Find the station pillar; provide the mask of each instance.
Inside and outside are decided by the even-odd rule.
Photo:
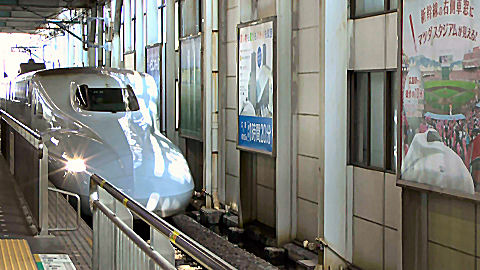
[[[135,24],[136,28],[135,49],[136,54],[135,59],[136,57],[136,71],[141,72],[145,72],[145,46],[144,35],[145,27],[144,23],[143,2],[144,0],[135,0],[135,19],[136,17]]]

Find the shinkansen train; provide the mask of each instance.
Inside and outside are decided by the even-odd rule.
[[[158,98],[157,89],[153,78],[146,74],[125,70],[105,68],[66,68],[30,72],[16,77],[2,93],[1,104],[4,110],[32,129],[40,133],[48,149],[49,159],[49,178],[57,187],[79,194],[82,202],[82,211],[88,213],[89,177],[94,173],[104,178],[152,211],[164,217],[177,213],[185,209],[191,197],[194,186],[187,162],[177,147],[158,131],[156,124]]]

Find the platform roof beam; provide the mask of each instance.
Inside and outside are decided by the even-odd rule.
[[[89,9],[96,5],[98,1],[84,0],[14,0],[0,0],[0,22],[21,22],[23,27],[19,27],[14,24],[10,24],[0,25],[3,27],[0,31],[9,32],[36,33],[38,29],[45,29],[48,24],[52,22],[48,20],[55,20],[58,15],[67,9],[78,9],[80,8]],[[65,24],[74,23],[79,23],[59,20],[57,20]]]

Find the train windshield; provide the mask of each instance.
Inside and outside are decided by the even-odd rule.
[[[94,111],[116,112],[123,111],[135,111],[139,110],[139,107],[137,99],[131,88],[90,88],[85,85],[81,85],[77,90],[75,94],[75,101],[79,107],[85,110]]]

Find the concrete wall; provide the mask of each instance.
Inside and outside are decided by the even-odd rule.
[[[220,89],[221,93],[226,94],[226,104],[222,104],[222,110],[224,110],[225,122],[225,132],[223,135],[224,143],[225,169],[224,173],[225,185],[225,204],[232,206],[235,210],[240,204],[240,170],[239,166],[240,160],[240,154],[236,147],[237,121],[236,123],[237,105],[237,96],[236,75],[237,63],[236,27],[240,22],[240,11],[239,0],[227,1],[226,7],[226,24],[223,29],[220,26],[219,32],[226,31],[226,39],[223,46],[226,50],[226,61],[219,61],[226,64],[226,89]]]
[[[313,242],[318,235],[319,227],[323,228],[323,224],[318,215],[319,190],[321,181],[320,174],[320,101],[319,73],[320,67],[319,44],[319,1],[313,0],[295,0],[293,4],[293,37],[292,41],[293,55],[292,115],[293,142],[295,151],[295,158],[292,162],[295,194],[295,215],[292,226],[297,234],[296,238],[302,241],[307,239]],[[241,1],[229,1],[226,5],[226,40],[224,44],[226,51],[226,100],[224,108],[225,124],[225,203],[231,205],[239,205],[240,179],[240,153],[236,150],[237,118],[236,56],[237,51],[236,38],[236,27],[238,23],[247,21],[252,18],[264,18],[276,15],[275,1],[258,1],[256,7],[251,5],[252,1]],[[257,219],[266,225],[275,226],[275,163],[272,158],[261,155],[256,155],[255,163],[256,167],[257,205]],[[252,7],[252,11],[249,15],[244,9]]]
[[[362,168],[348,166],[348,190],[351,190],[351,211],[349,211],[349,224],[351,221],[351,258],[353,263],[363,269],[401,269],[401,222],[402,218],[401,203],[401,188],[396,186],[396,175]],[[353,20],[349,20],[352,26],[349,45],[351,44],[349,64],[349,68],[355,70],[380,70],[396,68],[397,56],[397,13],[388,14]]]
[[[479,234],[480,230],[479,205],[473,201],[451,197],[430,192],[423,192],[409,189],[405,189],[402,194],[403,200],[403,240],[402,244],[403,254],[403,268],[415,270],[452,269],[479,269],[480,261],[479,245],[480,241]]]
[[[320,169],[320,80],[320,28],[319,23],[320,1],[314,0],[295,0],[293,8],[293,68],[294,76],[292,90],[292,105],[293,120],[292,127],[296,132],[294,144],[296,148],[296,155],[294,175],[297,181],[296,204],[296,238],[301,241],[305,240],[314,241],[318,235],[319,227],[323,229],[323,219],[318,216],[318,204],[321,199],[318,191],[323,181]]]
[[[467,270],[479,269],[480,263],[480,233],[480,224],[479,205],[469,201],[465,201],[446,197],[434,194],[428,195],[428,213],[427,217],[428,221],[427,233],[428,237],[427,256],[429,270],[438,269],[463,269]]]
[[[221,45],[226,51],[226,61],[220,59],[220,63],[224,63],[226,71],[226,89],[220,89],[220,93],[224,93],[226,97],[224,104],[221,104],[225,119],[224,123],[225,125],[223,137],[224,142],[225,169],[224,173],[225,185],[225,198],[224,203],[233,207],[234,209],[239,207],[240,201],[240,151],[236,149],[237,121],[237,25],[238,23],[264,18],[276,15],[276,6],[274,0],[264,1],[260,1],[255,5],[256,1],[244,0],[236,0],[224,3],[226,23],[224,28],[220,27],[220,31],[226,31],[226,38]],[[250,179],[256,182],[257,209],[256,216],[257,220],[271,227],[275,227],[275,164],[272,158],[259,154],[250,166],[256,166],[256,179]]]
[[[353,174],[351,174],[353,186],[353,263],[363,269],[401,269],[401,188],[396,186],[396,175],[355,167],[351,167]]]
[[[396,68],[398,43],[397,38],[397,12],[376,16],[353,20],[353,48],[350,55],[351,61],[354,70],[390,69]]]

